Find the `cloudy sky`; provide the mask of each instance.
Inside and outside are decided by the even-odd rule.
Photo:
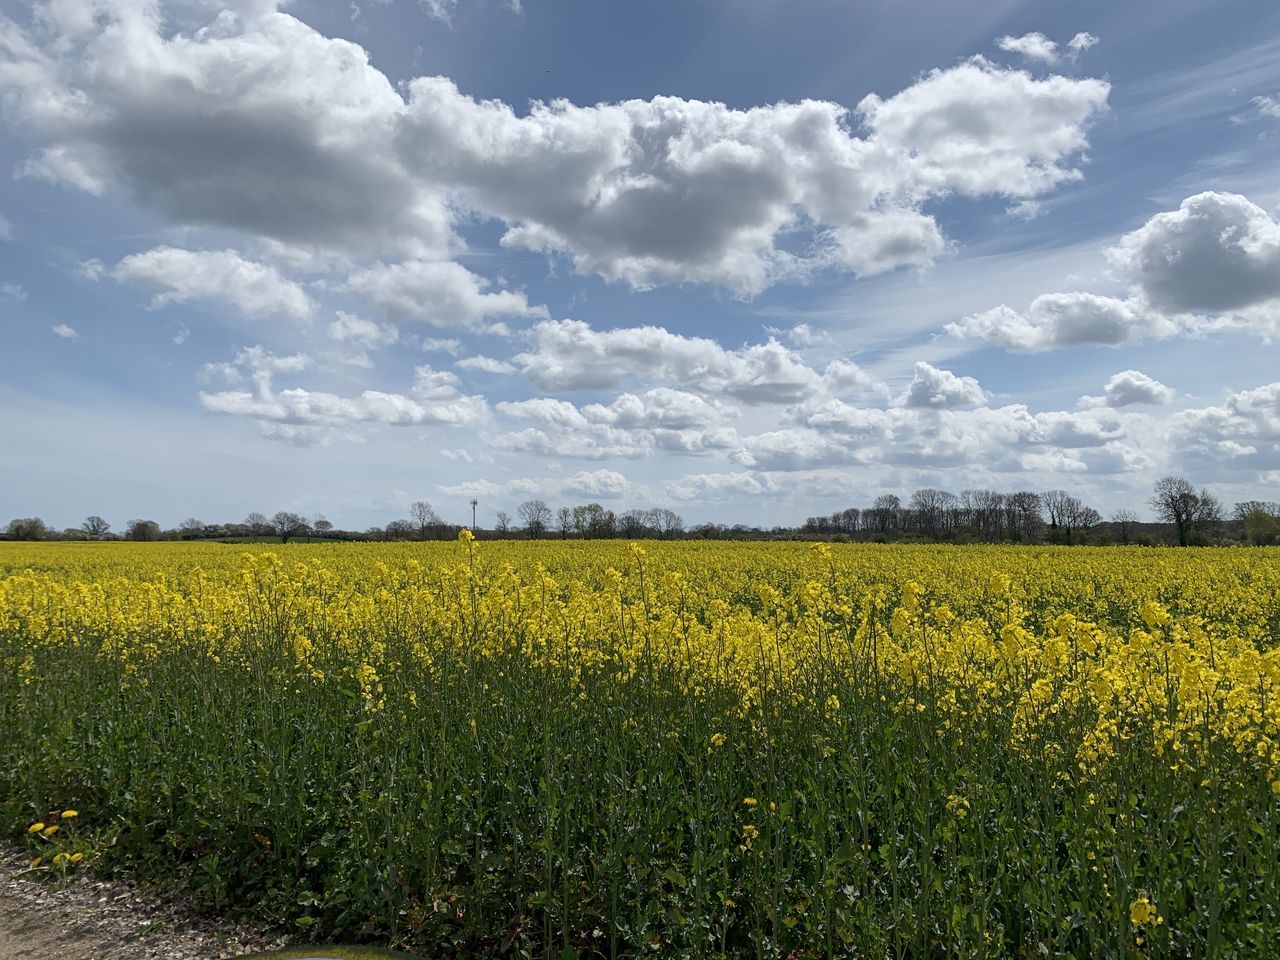
[[[95,512],[121,527],[128,518],[234,520],[253,510],[293,509],[357,528],[388,521],[421,497],[460,522],[477,496],[482,524],[525,499],[674,508],[690,520],[783,524],[920,487],[1068,488],[1102,511],[1143,505],[1153,479],[1175,470],[1231,499],[1280,497],[1280,15],[1272,0],[1049,3],[1002,0],[977,6],[942,0],[655,0],[643,4],[526,0],[0,0],[0,217],[0,511],[70,525]]]

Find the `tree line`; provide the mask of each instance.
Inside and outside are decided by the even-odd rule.
[[[879,495],[868,508],[851,507],[826,516],[810,517],[798,528],[705,523],[687,527],[681,515],[667,508],[633,509],[618,514],[596,502],[553,508],[542,499],[530,499],[516,507],[516,517],[498,510],[491,526],[473,531],[485,538],[636,539],[681,538],[718,539],[811,538],[889,541],[1054,543],[1058,544],[1151,543],[1174,540],[1182,546],[1237,542],[1258,545],[1280,543],[1280,503],[1256,500],[1237,502],[1228,516],[1218,498],[1177,475],[1158,479],[1148,501],[1157,523],[1142,523],[1134,510],[1118,509],[1105,521],[1099,512],[1064,490],[1002,492],[986,489],[967,489],[958,494],[934,488],[916,489],[905,502],[895,494]],[[428,501],[413,501],[406,516],[363,531],[339,530],[321,514],[311,518],[292,511],[279,511],[270,516],[255,511],[240,522],[207,524],[193,517],[168,530],[149,519],[131,519],[117,532],[102,516],[90,515],[79,527],[55,531],[38,518],[15,518],[4,529],[9,540],[77,539],[150,541],[171,540],[289,540],[310,539],[369,541],[453,539],[464,526],[444,521]]]

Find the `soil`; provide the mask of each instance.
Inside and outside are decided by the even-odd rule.
[[[8,851],[0,851],[0,960],[219,960],[283,947],[285,938],[247,924],[199,916],[180,901],[167,899],[126,882],[97,879],[83,867],[65,879],[50,880],[47,876],[37,876],[31,869],[27,858]]]

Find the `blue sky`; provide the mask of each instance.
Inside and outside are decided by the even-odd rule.
[[[0,3],[0,198],[0,444],[7,451],[0,509],[68,526],[95,512],[120,527],[130,518],[227,520],[287,508],[356,528],[387,522],[420,498],[460,522],[477,496],[482,524],[525,499],[673,508],[690,520],[783,524],[919,487],[1071,490],[1102,511],[1143,507],[1154,478],[1181,471],[1227,500],[1280,496],[1280,10],[1268,2],[1056,3],[832,2],[745,0],[637,4],[491,1],[49,0]]]

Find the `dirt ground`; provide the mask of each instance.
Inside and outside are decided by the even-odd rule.
[[[198,917],[178,902],[168,902],[121,882],[95,880],[87,872],[53,884],[32,877],[27,858],[0,850],[0,960],[219,960],[283,946],[282,939],[240,924]]]

